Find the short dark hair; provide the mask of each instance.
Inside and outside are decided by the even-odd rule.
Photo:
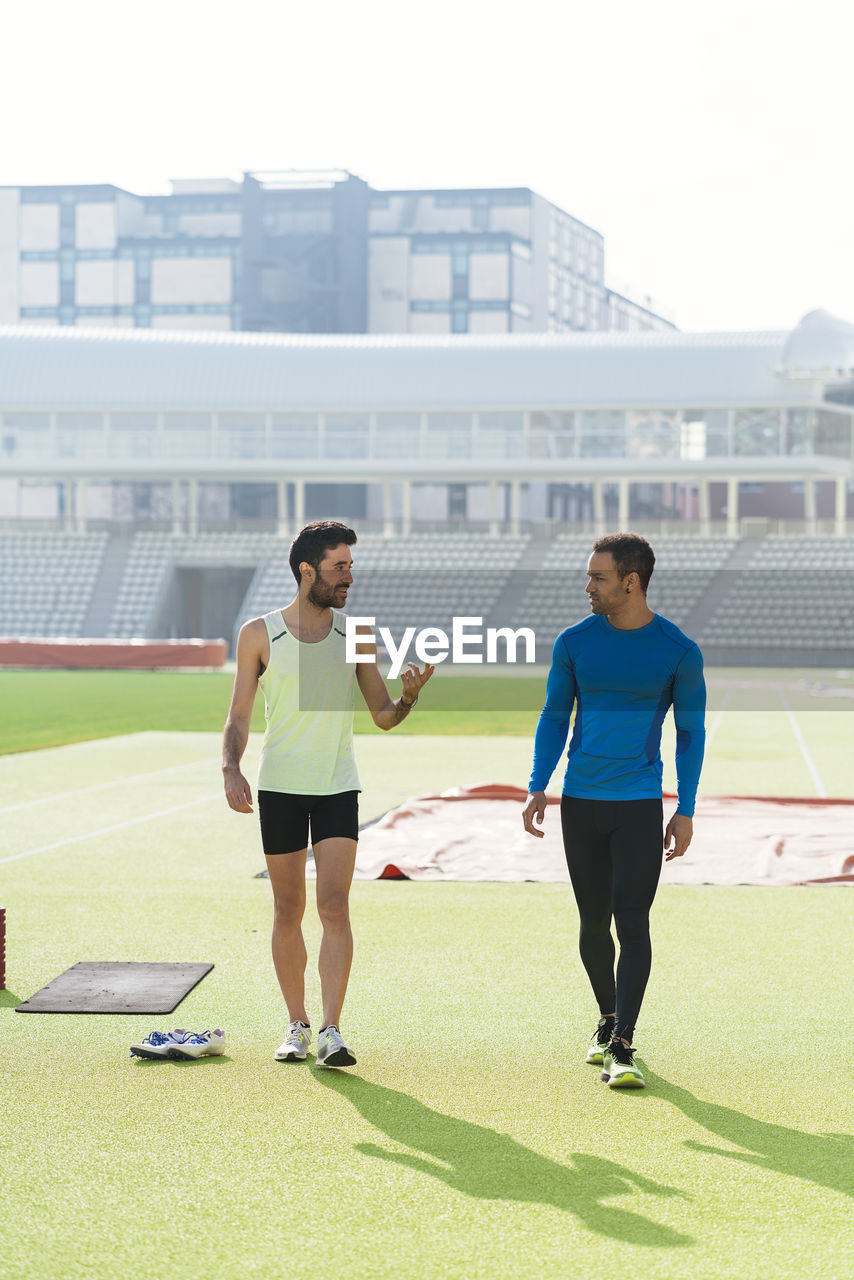
[[[655,555],[648,541],[640,535],[633,533],[614,533],[596,539],[593,544],[593,552],[609,553],[612,557],[618,574],[621,580],[633,572],[637,573],[642,590],[645,595],[655,564]]]
[[[297,535],[290,546],[289,563],[298,586],[301,582],[300,564],[306,561],[317,571],[325,553],[341,544],[352,546],[357,542],[357,536],[354,530],[337,521],[319,520],[306,524]]]

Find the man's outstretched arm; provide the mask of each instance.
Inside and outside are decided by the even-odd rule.
[[[390,730],[406,718],[417,701],[421,690],[434,673],[434,666],[426,663],[423,672],[412,662],[401,673],[402,693],[398,699],[392,699],[384,680],[378,669],[376,645],[371,641],[362,641],[357,646],[357,653],[369,656],[370,660],[360,662],[357,668],[357,678],[360,690],[374,722],[381,729]]]

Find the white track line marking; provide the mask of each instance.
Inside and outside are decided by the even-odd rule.
[[[64,839],[7,857],[0,859],[0,865],[18,860],[41,853],[102,836],[113,832],[130,828],[198,805],[216,799],[223,799],[223,793],[218,791],[191,801],[100,829]]]
[[[83,787],[61,793],[57,793],[6,807],[0,809],[0,816],[34,806],[71,797],[152,778],[205,764],[213,764],[213,756],[207,758],[150,772],[128,776],[110,781]]]
[[[827,798],[827,793],[814,760],[808,748],[796,718],[789,705],[788,701],[782,688],[779,688],[779,695],[816,790],[817,794],[820,798]]]
[[[722,722],[723,715],[731,700],[733,692],[731,685],[725,693],[720,706],[709,730],[708,730],[705,742],[705,749],[708,750]]]

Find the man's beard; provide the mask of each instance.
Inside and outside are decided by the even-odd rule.
[[[307,598],[309,603],[316,608],[321,609],[332,608],[336,602],[336,589],[318,578],[310,587]]]

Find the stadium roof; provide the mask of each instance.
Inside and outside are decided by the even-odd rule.
[[[821,312],[811,312],[794,331],[692,334],[675,331],[483,336],[339,336],[31,326],[0,327],[0,408],[181,409],[433,409],[752,405],[819,402],[828,384],[854,380],[854,327]]]

